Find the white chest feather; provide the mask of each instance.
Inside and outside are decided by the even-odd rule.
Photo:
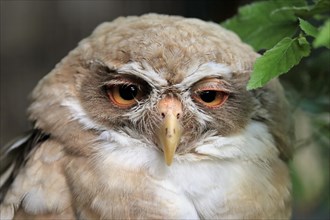
[[[271,137],[264,126],[258,123],[251,123],[243,134],[230,137],[214,137],[206,138],[199,143],[196,149],[199,154],[176,155],[173,165],[167,166],[164,162],[162,152],[149,146],[140,140],[132,139],[125,135],[117,132],[104,132],[100,138],[106,141],[97,157],[99,162],[97,169],[103,170],[111,166],[119,167],[125,172],[138,172],[142,181],[137,181],[141,184],[145,184],[142,189],[136,186],[134,180],[131,185],[126,182],[122,185],[130,191],[150,192],[159,199],[151,201],[146,197],[146,204],[154,202],[158,206],[163,207],[157,202],[164,202],[163,209],[169,212],[175,212],[177,215],[168,215],[168,217],[183,218],[216,218],[223,217],[230,218],[280,216],[287,216],[284,212],[280,215],[273,214],[280,209],[274,204],[286,200],[288,195],[288,181],[277,190],[275,179],[274,170],[285,165],[278,159],[278,152]],[[105,175],[104,179],[111,179],[112,171],[109,176]],[[246,205],[239,205],[240,202]],[[282,193],[283,189],[286,193]]]

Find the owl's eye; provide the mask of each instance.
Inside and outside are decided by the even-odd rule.
[[[121,84],[117,85],[113,85],[109,87],[107,92],[109,97],[113,104],[117,105],[119,107],[124,108],[128,108],[134,105],[135,104],[143,97],[144,93],[137,85],[131,84]]]
[[[193,98],[197,101],[208,107],[213,108],[219,107],[220,106],[226,101],[228,97],[228,93],[222,91],[214,90],[200,90],[202,91],[197,91]]]

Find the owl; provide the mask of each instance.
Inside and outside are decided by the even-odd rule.
[[[140,16],[121,17],[111,22],[101,23],[88,38],[84,39],[47,75],[40,81],[32,93],[28,116],[34,127],[32,131],[1,149],[1,219],[220,219],[289,219],[291,214],[291,185],[287,162],[292,155],[291,135],[292,131],[289,109],[283,90],[278,80],[273,80],[261,89],[246,91],[246,85],[258,54],[240,40],[238,36],[214,23],[177,16],[149,14]]]

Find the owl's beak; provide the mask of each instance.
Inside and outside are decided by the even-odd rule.
[[[157,133],[157,135],[164,153],[165,161],[168,166],[172,165],[174,155],[178,145],[179,145],[182,133],[182,128],[180,120],[182,116],[182,107],[181,103],[177,98],[171,97],[166,97],[159,101],[158,110],[162,118],[162,122]]]

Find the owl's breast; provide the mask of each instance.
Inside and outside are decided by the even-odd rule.
[[[173,165],[173,169],[169,172],[168,179],[172,186],[178,188],[182,194],[193,204],[196,211],[201,218],[206,219],[245,219],[289,218],[290,214],[290,181],[287,165],[280,160],[272,161],[268,165],[251,161],[229,160],[207,160],[194,163],[184,163]]]
[[[78,215],[83,218],[91,218],[97,216],[109,218],[144,218],[186,219],[213,218],[256,218],[277,217],[286,218],[290,215],[287,203],[290,201],[290,183],[286,165],[279,159],[267,163],[236,159],[228,160],[207,156],[199,160],[193,155],[185,155],[177,158],[171,166],[167,166],[161,152],[155,148],[148,145],[140,140],[129,139],[123,134],[112,132],[107,143],[99,147],[99,154],[87,161],[74,160],[66,170],[68,177],[73,178],[69,182],[73,191],[73,196],[76,200]]]

